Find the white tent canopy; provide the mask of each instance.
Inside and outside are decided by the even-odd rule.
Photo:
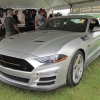
[[[5,8],[21,8],[19,7],[24,8],[45,8],[45,9],[49,8],[53,7],[52,8],[56,6],[66,6],[70,4],[72,4],[76,3],[74,4],[79,3],[91,1],[96,1],[94,0],[0,0],[0,7]]]

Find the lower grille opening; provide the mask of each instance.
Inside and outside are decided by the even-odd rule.
[[[43,85],[41,86],[46,85],[51,85],[55,83],[55,81],[50,82],[42,83],[37,83],[37,85]]]
[[[0,71],[0,74],[7,78],[17,81],[27,83],[29,82],[29,79],[19,77],[11,75],[5,73]]]
[[[43,77],[38,80],[40,81],[48,81],[56,79],[56,76],[51,76],[53,77]]]
[[[3,55],[0,54],[0,66],[1,64],[4,68],[5,67],[13,69],[18,70],[29,72],[31,72],[34,68],[34,67],[26,61],[22,59],[12,57]]]

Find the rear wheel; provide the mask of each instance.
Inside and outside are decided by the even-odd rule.
[[[82,52],[78,50],[73,57],[70,63],[67,75],[67,84],[70,86],[76,86],[80,81],[82,77],[84,68],[84,56]]]

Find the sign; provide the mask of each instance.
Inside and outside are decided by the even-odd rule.
[[[79,4],[74,4],[72,7],[72,12],[70,13],[74,14],[85,13],[100,13],[100,1],[93,1],[95,2],[90,2]]]

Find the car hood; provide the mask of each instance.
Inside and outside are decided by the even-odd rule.
[[[19,52],[21,52],[34,55],[41,56],[39,55],[43,56],[40,54],[47,54],[47,55],[51,53],[52,54],[53,54],[57,53],[62,46],[66,43],[80,36],[79,32],[78,34],[74,32],[75,33],[71,32],[57,31],[31,31],[31,32],[19,34],[17,35],[11,36],[2,40],[1,42],[0,40],[0,48],[2,49],[11,50]]]

